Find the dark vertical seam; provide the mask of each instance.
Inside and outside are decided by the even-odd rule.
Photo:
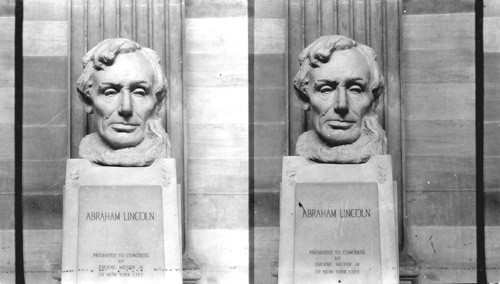
[[[15,49],[14,53],[15,63],[14,69],[15,75],[14,85],[15,89],[15,101],[14,106],[15,110],[14,117],[14,140],[15,144],[14,163],[15,167],[14,204],[15,238],[15,273],[16,283],[25,284],[24,273],[23,233],[22,204],[22,168],[23,122],[23,48],[22,44],[23,32],[23,0],[17,0],[15,6]]]
[[[485,242],[484,197],[484,174],[483,170],[484,152],[483,146],[484,136],[484,115],[483,111],[484,107],[484,62],[483,39],[483,0],[475,0],[475,63],[476,85],[476,173],[476,228],[477,250],[477,283],[486,283],[486,271]]]

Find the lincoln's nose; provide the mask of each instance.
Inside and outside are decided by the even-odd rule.
[[[337,93],[335,97],[334,106],[334,112],[341,116],[346,116],[349,111],[347,99],[347,96],[345,87],[339,86],[337,90]]]
[[[131,96],[130,92],[124,91],[121,94],[121,100],[118,112],[118,114],[124,117],[128,117],[132,115]]]

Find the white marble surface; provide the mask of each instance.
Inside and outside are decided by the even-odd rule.
[[[67,164],[66,187],[64,193],[63,224],[63,250],[62,283],[136,283],[140,282],[155,283],[182,283],[182,257],[179,190],[176,184],[175,159],[158,159],[150,167],[116,167],[98,166],[81,159],[70,159]],[[129,220],[135,215],[139,220]],[[137,214],[132,212],[147,212]]]
[[[284,157],[283,164],[283,177],[280,198],[280,241],[279,264],[279,283],[336,283],[366,283],[365,276],[378,278],[371,279],[369,283],[398,283],[398,253],[396,211],[397,206],[392,179],[391,159],[389,155],[373,156],[366,164],[350,164],[346,165],[314,163],[302,157]],[[370,258],[360,258],[360,266],[358,270],[354,264],[340,266],[333,257],[331,280],[321,272],[319,277],[312,277],[308,274],[307,281],[300,279],[304,263],[298,260],[311,257],[305,254],[302,248],[309,247],[308,252],[319,245],[328,246],[328,240],[309,236],[315,233],[310,228],[297,233],[296,229],[300,226],[296,219],[297,212],[303,212],[301,207],[298,211],[298,197],[303,197],[303,192],[297,195],[297,188],[316,185],[321,191],[330,186],[332,191],[345,189],[361,183],[365,185],[358,186],[356,190],[367,190],[366,194],[359,192],[351,195],[344,193],[331,194],[330,199],[337,195],[337,200],[328,201],[328,196],[323,196],[322,205],[330,204],[337,208],[336,217],[330,220],[340,218],[339,208],[346,207],[349,202],[354,206],[377,207],[372,209],[371,214],[377,214],[378,223],[376,231],[371,225],[368,229],[365,225],[356,226],[359,231],[368,230],[363,234],[368,234],[372,231],[375,242],[379,242],[378,246],[373,246],[373,239],[369,240],[355,237],[355,226],[348,225],[337,230],[333,229],[339,235],[331,237],[332,256],[335,257],[335,250],[340,251],[340,263],[344,257],[345,262],[355,262],[343,255],[343,251],[357,248],[371,254]],[[339,272],[337,270],[358,271],[359,277]],[[363,201],[362,198],[379,198],[375,201]],[[371,185],[376,185],[376,192],[370,191]],[[369,269],[380,269],[374,273]],[[303,255],[295,255],[302,250]],[[301,204],[307,208],[310,204]],[[363,272],[363,266],[369,270]],[[343,222],[337,221],[339,227]],[[344,230],[351,230],[350,234]],[[339,207],[339,202],[343,204]]]

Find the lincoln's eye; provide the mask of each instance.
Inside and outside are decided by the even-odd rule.
[[[117,91],[115,89],[109,88],[110,89],[106,89],[104,92],[104,95],[107,96],[112,96],[117,94]]]
[[[320,88],[320,92],[323,93],[332,92],[333,90],[333,88],[332,87],[327,85],[328,86],[323,86]]]
[[[133,94],[141,96],[145,96],[146,95],[146,91],[142,88],[138,88],[134,90],[133,93]]]
[[[354,85],[350,86],[348,90],[351,92],[357,93],[361,93],[363,91],[362,87],[361,87],[357,85]]]

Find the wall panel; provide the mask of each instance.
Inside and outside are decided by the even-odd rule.
[[[500,268],[500,255],[498,237],[500,230],[499,224],[500,222],[499,212],[500,208],[500,200],[499,196],[500,188],[500,180],[498,177],[498,171],[500,168],[500,147],[497,139],[500,137],[500,115],[499,117],[500,103],[499,97],[500,91],[500,84],[498,80],[500,73],[500,13],[498,1],[486,0],[484,10],[483,30],[484,54],[484,77],[485,81],[484,108],[484,163],[483,167],[484,173],[485,197],[485,224],[486,266],[491,268],[493,267]],[[487,280],[491,282],[500,280],[500,269],[487,269]]]
[[[54,0],[46,1],[30,0],[24,2],[23,44],[23,184],[24,267],[26,283],[58,283],[52,276],[53,265],[61,264],[61,243],[56,241],[55,235],[62,236],[62,196],[65,171],[65,160],[69,158],[70,132],[70,121],[69,55],[70,35],[69,2],[65,0]]]
[[[4,228],[0,228],[0,252],[2,253],[2,257],[0,259],[0,271],[3,271],[5,273],[0,273],[0,281],[7,283],[15,283],[15,231],[12,229],[8,230]],[[7,197],[12,199],[12,203],[14,200],[14,195]],[[6,200],[6,198],[1,198],[4,200],[0,202],[1,203]],[[0,12],[2,9],[0,7]]]
[[[252,76],[250,98],[251,126],[250,149],[252,155],[250,163],[250,194],[252,221],[253,228],[250,234],[250,241],[251,251],[250,260],[252,267],[250,278],[253,283],[276,283],[277,279],[271,275],[271,264],[278,261],[278,234],[272,234],[279,231],[279,186],[281,179],[282,157],[288,155],[289,151],[288,131],[288,102],[287,47],[294,35],[289,34],[287,30],[296,28],[289,25],[287,18],[288,5],[294,5],[295,1],[271,1],[258,0],[251,1],[254,5],[252,25],[249,25],[253,45],[249,55],[251,59],[250,70]],[[320,11],[317,2],[310,0],[307,7],[317,18]],[[314,26],[316,34],[319,26]],[[311,17],[305,20],[314,21]]]
[[[188,246],[187,252],[193,255],[201,270],[203,276],[199,283],[249,283],[249,158],[248,151],[249,147],[248,92],[249,88],[248,57],[248,30],[247,1],[232,1],[218,0],[214,1],[195,0],[186,2],[185,39],[184,51],[185,63],[186,126],[187,192],[188,222],[186,239]]]
[[[14,225],[14,126],[14,31],[15,20],[14,15],[15,1],[5,1],[0,4],[0,25],[3,27],[0,30],[0,37],[2,40],[0,44],[0,145],[2,145],[0,152],[0,260],[0,282],[11,283],[15,282],[15,250]]]
[[[417,269],[415,274],[421,283],[468,283],[476,281],[476,219],[475,110],[475,54],[473,1],[404,1],[402,23],[402,41],[403,123],[403,185],[405,200],[405,248],[404,253]]]

